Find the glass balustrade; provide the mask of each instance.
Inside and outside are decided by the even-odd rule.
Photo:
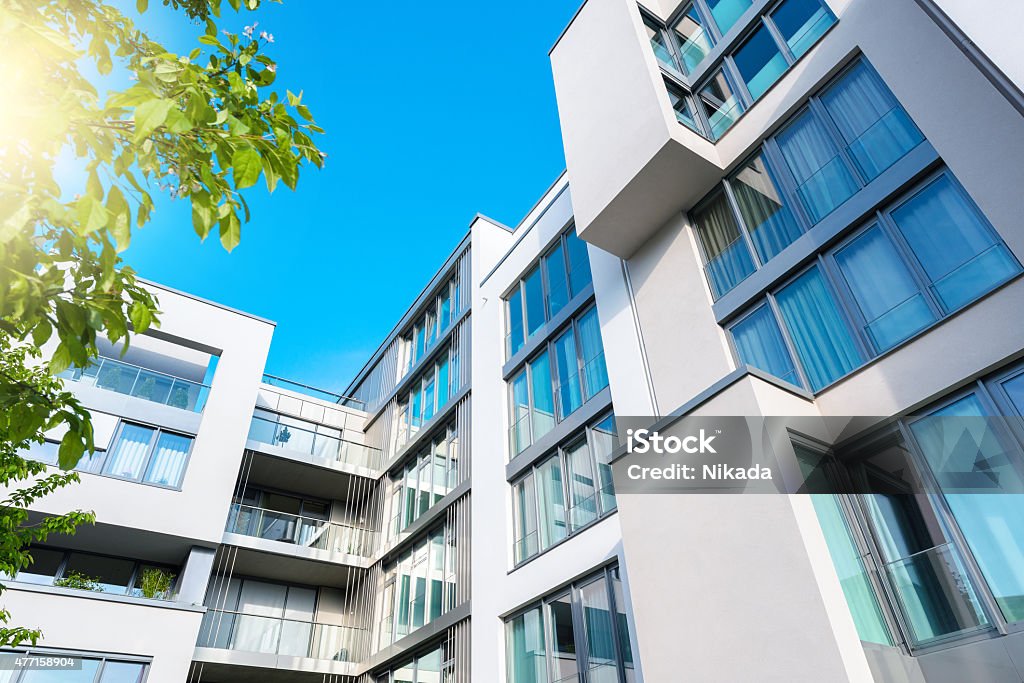
[[[345,662],[356,661],[361,652],[366,636],[365,630],[351,627],[268,616],[248,614],[224,610],[210,609],[205,613],[198,645],[204,647]]]
[[[258,442],[313,456],[317,459],[329,463],[376,469],[381,465],[381,451],[377,449],[329,435],[259,417],[254,415],[251,423],[248,438]]]
[[[69,368],[58,375],[63,379],[143,399],[193,412],[202,412],[208,397],[210,386],[147,369],[139,366],[109,358],[101,357],[83,368]]]
[[[226,528],[227,532],[310,548],[365,557],[369,557],[375,549],[375,532],[368,529],[235,503],[231,507]]]

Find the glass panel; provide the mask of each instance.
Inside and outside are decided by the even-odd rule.
[[[597,490],[592,457],[586,439],[566,448],[565,453],[569,491],[569,500],[570,504],[569,519],[572,532],[597,519],[599,513],[597,506]]]
[[[594,452],[598,470],[598,476],[600,491],[601,510],[606,512],[616,508],[616,501],[613,481],[611,459],[614,452],[618,445],[614,416],[610,415],[591,429],[591,446]]]
[[[546,666],[544,625],[540,606],[510,620],[507,627],[507,659],[509,683],[548,683],[549,679]]]
[[[872,180],[921,142],[924,138],[891,93],[863,62],[858,62],[837,82],[821,95],[821,100],[844,137],[854,161],[868,180]]]
[[[795,385],[799,386],[801,382],[774,315],[768,305],[762,305],[752,313],[730,328],[740,362],[757,368]]]
[[[948,176],[943,174],[892,213],[893,218],[932,283],[932,288],[948,313],[960,308],[1019,272],[1020,266],[1004,245],[987,226],[977,209],[960,193]]]
[[[558,456],[554,456],[538,467],[535,475],[539,507],[540,549],[544,550],[565,537],[567,532],[565,514],[564,492],[561,467]]]
[[[835,21],[834,16],[825,8],[820,0],[786,0],[769,15],[789,47],[794,57],[798,58],[808,51]]]
[[[572,295],[575,296],[585,289],[592,281],[587,244],[578,238],[574,228],[565,233],[565,245],[567,252],[570,272],[569,277]]]
[[[1024,374],[1022,374],[1002,382],[1002,386],[1010,400],[1016,409],[1018,415],[1024,416]]]
[[[180,485],[185,469],[187,457],[193,440],[189,437],[168,433],[161,433],[157,442],[156,448],[145,475],[144,481],[171,487],[176,487]]]
[[[58,670],[37,668],[24,670],[18,683],[93,683],[101,664],[100,660],[81,658],[82,668],[77,670]]]
[[[150,442],[155,431],[150,428],[123,422],[122,428],[116,443],[111,450],[104,469],[104,474],[136,480],[140,478],[148,455]]]
[[[514,557],[516,564],[536,554],[539,550],[538,540],[536,506],[537,502],[533,475],[531,474],[514,486],[513,493],[515,520],[515,540]]]
[[[734,62],[746,84],[752,100],[756,100],[768,90],[788,68],[788,64],[766,26],[761,25],[733,55]]]
[[[582,354],[585,397],[587,401],[608,386],[609,382],[604,357],[602,340],[596,307],[591,307],[578,321],[577,326]]]
[[[394,683],[414,683],[414,663],[411,661],[405,665],[398,668],[394,673]]]
[[[762,262],[765,263],[798,238],[802,233],[790,210],[786,205],[768,169],[763,156],[759,154],[738,171],[730,182],[741,215]]]
[[[525,343],[523,324],[522,295],[520,287],[517,286],[507,301],[508,331],[508,342],[506,351],[509,356],[517,352]]]
[[[714,20],[722,34],[726,34],[729,30],[743,14],[752,4],[751,0],[708,0],[708,5],[710,9]]]
[[[547,289],[549,313],[553,318],[568,302],[569,292],[568,276],[564,252],[560,243],[544,257],[544,267]]]
[[[619,568],[615,567],[610,570],[615,606],[615,622],[620,655],[622,660],[626,683],[633,683],[635,679],[634,665],[632,651],[624,593]]]
[[[690,98],[674,88],[668,87],[667,90],[671,105],[678,121],[695,132],[701,133],[695,114],[692,108]]]
[[[553,660],[552,665],[554,673],[553,683],[575,683],[578,679],[578,671],[577,652],[574,634],[571,596],[567,594],[554,600],[547,605],[552,637],[552,652]]]
[[[809,216],[812,223],[817,223],[855,193],[858,189],[857,184],[825,129],[809,109],[785,129],[777,138],[781,151],[797,183],[797,193]]]
[[[582,403],[582,397],[578,364],[578,358],[575,339],[574,329],[571,327],[554,342],[554,349],[557,373],[559,382],[558,391],[558,405],[560,418],[563,419],[577,410]]]
[[[70,587],[112,593],[122,594],[126,593],[133,573],[134,561],[76,553],[71,553],[62,574],[62,578],[56,581],[55,585],[66,585]]]
[[[451,394],[450,388],[449,367],[449,358],[446,352],[440,359],[437,366],[437,405],[439,409],[446,405]]]
[[[912,424],[912,429],[930,466],[936,477],[959,527],[987,582],[990,590],[1008,622],[1024,620],[1024,527],[1019,523],[1024,517],[1024,481],[1013,463],[1017,456],[1004,448],[977,395],[970,395]]]
[[[51,585],[64,558],[64,552],[44,548],[32,547],[29,551],[33,561],[25,566],[16,576],[15,580],[19,582],[43,585]]]
[[[714,198],[704,203],[693,215],[696,231],[704,250],[706,259],[705,270],[715,298],[719,298],[752,273],[756,268],[746,243],[742,236],[729,203],[724,192],[719,192]]]
[[[602,578],[584,586],[579,590],[587,641],[588,655],[588,683],[618,683],[618,663],[616,653],[616,629],[611,610],[606,579]]]
[[[732,91],[724,74],[719,70],[701,90],[699,94],[699,98],[711,128],[711,137],[716,140],[727,131],[744,110],[742,104]]]
[[[511,381],[511,398],[512,408],[510,438],[510,444],[513,456],[525,449],[531,442],[530,438],[529,405],[529,390],[527,382],[527,374],[525,369]]]
[[[524,280],[527,328],[527,337],[531,336],[539,330],[546,320],[545,313],[543,286],[539,267],[535,267],[533,271],[528,274]]]
[[[861,362],[860,354],[832,296],[829,292],[818,268],[814,267],[778,293],[776,298],[787,329],[802,363],[812,390],[816,391],[856,368]]]
[[[548,352],[546,351],[529,363],[529,370],[531,385],[533,405],[532,410],[532,433],[534,442],[551,430],[555,424],[553,388],[553,380]]]
[[[866,322],[866,332],[879,352],[892,347],[933,322],[935,317],[909,270],[891,242],[878,226],[871,228],[835,254],[836,262]]]
[[[664,68],[673,72],[678,72],[678,68],[676,64],[671,50],[666,42],[666,38],[662,30],[645,19],[645,27],[648,38],[658,63]]]
[[[695,67],[701,63],[711,49],[711,40],[695,7],[691,5],[684,11],[682,16],[673,27],[679,37],[681,43],[680,52],[685,73],[691,73]]]

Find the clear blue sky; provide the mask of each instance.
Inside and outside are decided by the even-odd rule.
[[[258,12],[236,14],[227,9],[219,25],[236,32],[254,19],[276,39],[270,53],[278,62],[277,87],[304,91],[304,99],[326,132],[318,142],[329,155],[325,170],[306,169],[294,194],[282,185],[269,196],[262,181],[247,194],[254,214],[233,254],[225,253],[214,235],[201,245],[191,228],[187,203],[162,200],[151,224],[136,233],[124,257],[143,277],[274,320],[277,324],[267,372],[333,390],[343,389],[464,234],[477,211],[514,226],[565,167],[547,52],[580,4],[577,0],[521,0],[515,3],[424,2],[360,3],[343,0],[287,0],[282,4],[266,3]],[[200,29],[154,0],[139,23],[173,50],[187,53]]]

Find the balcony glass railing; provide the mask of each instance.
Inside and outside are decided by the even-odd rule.
[[[194,412],[202,412],[210,389],[207,385],[176,377],[117,360],[103,357],[97,359],[85,368],[69,368],[58,375],[63,379],[151,401]]]
[[[358,661],[367,633],[362,629],[336,625],[266,616],[247,614],[232,611],[211,609],[205,613],[198,645],[204,647],[345,662]]]
[[[376,533],[372,530],[242,504],[233,503],[226,527],[227,532],[304,547],[365,557],[369,557],[374,552]]]
[[[262,383],[293,391],[317,399],[360,410],[365,410],[365,403],[357,398],[346,396],[268,374],[263,374]]]
[[[312,430],[292,425],[288,425],[254,415],[251,422],[248,439],[308,455],[328,463],[375,469],[380,468],[382,455],[380,450],[327,434],[318,433]]]

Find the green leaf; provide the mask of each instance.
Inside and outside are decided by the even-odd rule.
[[[219,222],[221,243],[228,252],[231,252],[240,242],[241,225],[237,214],[232,210]]]
[[[216,211],[209,193],[205,191],[201,191],[191,194],[193,228],[199,237],[205,240],[217,219]]]
[[[85,444],[82,435],[73,430],[69,430],[64,436],[61,441],[58,452],[58,460],[60,468],[66,470],[71,470],[78,464],[85,451]]]
[[[129,310],[129,317],[133,326],[135,333],[140,333],[149,328],[152,321],[152,311],[147,305],[140,301],[136,301],[131,306]]]
[[[296,110],[306,121],[313,122],[314,120],[312,115],[310,111],[306,105],[298,104],[296,106]]]
[[[259,153],[252,146],[246,146],[240,148],[233,153],[232,160],[235,188],[240,189],[250,187],[256,183],[262,170],[262,164]]]
[[[129,246],[131,235],[131,208],[117,185],[111,187],[108,194],[107,207],[110,217],[108,227],[117,244],[117,251],[122,252]]]
[[[62,342],[54,352],[49,362],[48,367],[50,374],[57,375],[69,368],[71,364],[71,355],[67,346]]]
[[[153,131],[164,123],[174,102],[169,99],[154,99],[143,103],[136,107],[134,116],[135,124],[135,140],[140,141],[149,136]]]
[[[136,0],[136,4],[137,10],[140,14],[145,12],[148,7],[148,0]]]
[[[88,235],[103,227],[107,219],[107,212],[101,203],[90,194],[84,194],[76,201],[76,212],[80,228],[79,232],[83,235]]]

